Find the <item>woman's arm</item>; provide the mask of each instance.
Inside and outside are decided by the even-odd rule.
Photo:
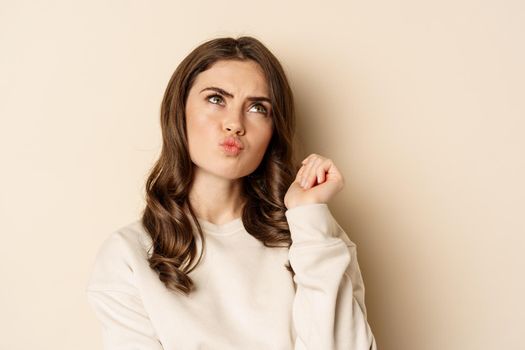
[[[297,206],[287,210],[286,214],[293,242],[289,251],[290,263],[295,272],[294,281],[297,287],[293,307],[293,323],[296,331],[295,350],[314,349],[376,350],[377,346],[368,322],[364,297],[364,286],[356,255],[356,246],[349,238],[333,217],[326,203],[316,203]]]
[[[130,257],[133,250],[128,246],[124,238],[117,232],[108,237],[102,245],[96,257],[94,267],[86,289],[88,301],[102,327],[103,350],[130,350],[134,349],[155,350],[164,350],[153,327],[136,288],[132,282],[133,270]]]
[[[162,350],[163,348],[157,338],[155,332],[139,298],[136,296],[122,292],[105,290],[96,291],[88,290],[86,291],[89,302],[102,326],[102,332],[103,346],[104,350],[130,350],[134,349],[155,350]]]

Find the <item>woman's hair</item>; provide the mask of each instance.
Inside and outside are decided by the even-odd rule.
[[[295,128],[295,115],[293,95],[282,66],[274,55],[258,40],[249,36],[243,36],[236,39],[227,37],[212,39],[197,46],[177,67],[169,82],[162,100],[160,118],[163,140],[161,154],[153,166],[146,182],[146,206],[143,211],[141,220],[144,227],[151,237],[153,251],[148,260],[150,267],[157,271],[160,279],[168,289],[187,295],[195,289],[194,283],[188,275],[201,261],[205,245],[204,235],[188,197],[193,178],[193,164],[190,158],[186,130],[185,108],[188,93],[198,74],[208,69],[219,60],[252,60],[259,64],[267,80],[272,106],[273,134],[265,154],[256,170],[242,179],[245,199],[242,215],[243,225],[250,234],[268,247],[289,247],[291,243],[289,228],[285,215],[284,195],[294,179],[297,168],[293,150],[293,140]],[[197,253],[197,243],[194,235],[193,224],[197,230],[203,246],[198,260],[193,266]],[[282,265],[294,276],[294,272],[288,261],[288,265]]]

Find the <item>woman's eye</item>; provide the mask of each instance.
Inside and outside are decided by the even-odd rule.
[[[212,95],[208,97],[208,101],[209,101],[214,104],[218,104],[222,101],[222,97],[219,95]],[[216,101],[218,102],[213,102]]]
[[[256,111],[264,114],[268,113],[267,112],[267,111],[265,107],[261,104],[256,104],[252,107],[258,107],[262,108],[258,110],[260,111]]]
[[[216,95],[211,95],[207,97],[207,100],[212,103],[215,104],[220,104],[224,101],[223,100],[222,96],[215,94]],[[259,108],[255,110],[255,112],[265,114],[265,116],[268,112],[265,106],[259,103],[252,105],[252,108],[256,107]]]

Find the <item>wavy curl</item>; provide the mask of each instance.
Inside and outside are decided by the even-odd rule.
[[[204,235],[188,197],[193,178],[193,164],[189,155],[186,131],[185,108],[188,93],[197,75],[207,69],[218,60],[252,60],[259,64],[265,74],[272,102],[273,134],[265,154],[258,167],[250,174],[243,178],[243,195],[245,199],[242,215],[242,220],[247,232],[268,247],[290,247],[291,243],[289,228],[285,215],[284,195],[294,179],[299,166],[295,160],[293,149],[295,125],[294,97],[283,68],[277,59],[258,39],[248,36],[242,36],[236,39],[227,37],[213,39],[200,44],[182,60],[169,80],[161,105],[160,118],[163,144],[160,155],[150,171],[146,183],[146,204],[140,221],[152,239],[152,252],[148,260],[149,266],[157,272],[160,279],[168,289],[187,295],[197,288],[189,274],[201,261],[205,247]],[[198,261],[198,237],[203,244]],[[284,267],[294,276],[294,272],[288,261]]]

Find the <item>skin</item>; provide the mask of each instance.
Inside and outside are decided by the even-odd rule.
[[[337,193],[343,189],[345,183],[344,178],[331,159],[327,158],[313,152],[303,160],[301,168],[298,171],[294,180],[287,191],[284,198],[285,206],[289,209],[308,204],[323,203],[328,203]]]
[[[199,74],[189,92],[185,113],[190,156],[195,167],[195,176],[189,195],[189,199],[198,217],[220,226],[241,216],[245,200],[242,194],[242,177],[249,175],[258,167],[270,142],[273,131],[273,122],[271,116],[272,107],[269,102],[248,100],[249,96],[269,97],[268,85],[263,72],[255,61],[221,60],[215,63],[207,70]],[[302,205],[317,203],[326,203],[344,187],[344,179],[331,159],[313,153],[304,159],[296,177],[284,197],[285,206],[289,209]],[[236,136],[243,142],[244,148],[237,156],[224,154],[219,142],[228,135]],[[234,95],[230,97],[216,91],[202,90],[209,87],[218,87]]]
[[[216,62],[207,70],[199,74],[190,90],[186,104],[186,122],[190,156],[195,166],[195,177],[189,195],[189,199],[198,217],[218,225],[226,223],[241,216],[245,201],[242,195],[241,178],[253,172],[261,162],[273,132],[273,123],[271,115],[271,103],[264,101],[249,101],[248,96],[269,97],[268,85],[262,69],[254,61],[222,60]],[[243,142],[244,148],[238,156],[226,155],[218,144],[227,135],[235,135]],[[212,90],[200,91],[208,87],[218,87],[232,94],[233,98]]]

